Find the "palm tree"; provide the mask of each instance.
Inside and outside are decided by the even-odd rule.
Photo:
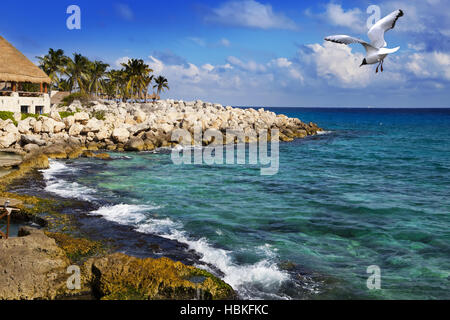
[[[104,90],[104,81],[103,81],[106,74],[106,71],[109,66],[109,64],[104,63],[100,61],[96,61],[89,63],[90,67],[89,78],[89,85],[88,89],[90,93],[94,93],[97,98],[98,96],[99,90]]]
[[[86,92],[86,83],[85,83],[88,78],[89,65],[90,61],[87,58],[80,54],[74,53],[73,59],[68,58],[67,64],[65,68],[65,72],[69,79],[68,79],[72,84],[71,90],[78,88],[82,92]]]
[[[59,82],[57,89],[61,91],[71,91],[73,87],[73,83],[72,83],[67,79],[61,79]]]
[[[67,62],[68,57],[64,56],[64,51],[60,49],[56,50],[50,48],[48,54],[42,57],[36,57],[39,61],[39,67],[49,76],[52,81],[52,85],[57,88],[61,82],[60,77],[63,72],[64,66]]]
[[[121,98],[126,101],[126,94],[127,76],[124,70],[110,70],[106,75],[107,79],[106,80],[105,90],[107,91],[109,97],[117,98]]]
[[[154,76],[152,75],[146,75],[145,77],[144,75],[142,82],[143,80],[143,84],[144,96],[145,102],[147,102],[148,93],[148,89],[152,82],[154,78]]]
[[[159,96],[161,92],[164,92],[166,88],[167,89],[170,90],[169,86],[168,85],[168,81],[165,77],[161,76],[159,76],[155,79],[155,83],[154,88],[157,88],[157,96]]]
[[[145,85],[145,77],[149,75],[153,70],[141,59],[130,59],[127,63],[123,63],[124,71],[127,76],[128,80],[126,88],[130,98],[135,98],[140,96]]]

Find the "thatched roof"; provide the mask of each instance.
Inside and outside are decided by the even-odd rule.
[[[65,97],[66,97],[70,95],[70,92],[61,91],[59,92],[58,92],[51,97],[51,103],[52,105],[55,104],[59,105]]]
[[[39,68],[34,64],[25,56],[2,37],[0,35],[0,81],[22,82],[41,83],[51,83],[51,79]]]

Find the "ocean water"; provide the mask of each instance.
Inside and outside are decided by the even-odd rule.
[[[92,219],[129,227],[137,234],[150,234],[185,244],[199,255],[199,265],[216,273],[235,288],[242,299],[450,299],[450,109],[431,110],[419,109],[349,109],[272,108],[274,112],[318,123],[328,133],[280,145],[280,170],[275,176],[261,176],[259,167],[254,165],[173,165],[169,152],[112,154],[114,161],[83,159],[67,162],[53,160],[51,168],[43,172],[47,191],[66,198],[77,198],[97,204],[97,209],[89,213]],[[367,289],[368,266],[379,266],[381,273],[381,290]]]

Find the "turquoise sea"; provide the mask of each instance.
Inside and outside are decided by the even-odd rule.
[[[111,153],[115,161],[85,160],[52,162],[52,168],[43,172],[47,191],[66,198],[77,198],[92,203],[93,207],[81,224],[97,228],[96,233],[106,232],[115,226],[128,229],[115,233],[120,235],[119,242],[126,243],[146,235],[175,244],[168,255],[185,259],[183,252],[195,255],[190,262],[213,271],[234,287],[243,299],[450,299],[450,109],[349,109],[271,108],[275,112],[298,118],[305,122],[314,122],[326,130],[326,134],[280,145],[280,169],[276,176],[261,176],[258,165],[173,165],[168,150],[155,153]],[[374,265],[381,269],[381,290],[368,290],[366,283],[368,277],[367,268]],[[139,256],[165,255],[164,249],[159,254],[147,249],[148,243],[142,240],[139,247]],[[139,246],[124,246],[123,251],[133,253]]]

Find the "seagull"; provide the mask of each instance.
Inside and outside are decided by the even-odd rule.
[[[366,56],[360,66],[369,65],[378,63],[376,70],[377,74],[380,66],[383,73],[383,67],[384,59],[390,54],[397,52],[401,47],[397,47],[393,49],[386,48],[387,44],[384,38],[384,34],[395,27],[397,20],[404,15],[403,11],[399,9],[391,13],[387,16],[380,20],[369,29],[368,36],[372,43],[369,43],[360,39],[345,35],[335,35],[324,38],[328,41],[347,45],[357,43],[361,44],[366,49]]]

